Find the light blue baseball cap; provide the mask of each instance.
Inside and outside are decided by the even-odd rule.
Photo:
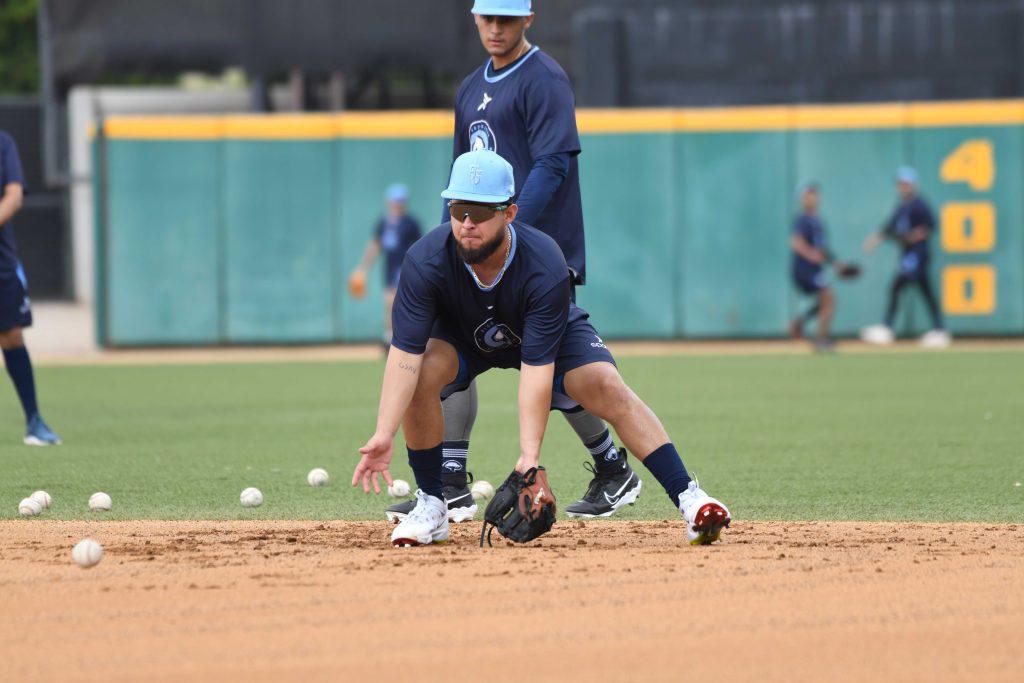
[[[914,168],[908,166],[904,166],[897,169],[896,176],[896,181],[916,185],[918,182],[918,174]]]
[[[532,12],[532,0],[476,0],[471,12],[472,14],[488,16],[529,16]]]
[[[408,199],[408,189],[404,184],[396,183],[389,186],[384,194],[388,202],[398,202],[405,203]]]
[[[491,150],[477,150],[462,154],[455,161],[452,168],[449,185],[441,194],[442,198],[490,204],[501,204],[513,197],[515,193],[513,168],[507,161]]]

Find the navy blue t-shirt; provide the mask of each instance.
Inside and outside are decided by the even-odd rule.
[[[385,216],[379,221],[374,234],[380,245],[384,256],[384,265],[385,283],[389,286],[393,285],[400,271],[401,265],[407,251],[421,236],[422,232],[419,223],[413,218],[407,214],[395,219]]]
[[[795,220],[792,234],[801,236],[810,246],[823,251],[828,251],[827,238],[824,225],[818,217],[810,214],[802,213]],[[806,259],[794,250],[793,255],[793,272],[796,277],[811,279],[822,271],[822,265]]]
[[[890,237],[901,239],[914,228],[923,226],[929,228],[929,239],[935,227],[935,221],[933,213],[927,203],[920,196],[915,196],[908,201],[899,204],[884,229],[884,233]],[[903,245],[903,253],[916,253],[922,260],[927,259],[929,251],[928,246],[928,239],[909,245]]]
[[[570,81],[558,63],[534,46],[525,56],[495,73],[490,60],[463,80],[456,97],[453,159],[468,151],[484,148],[495,152],[512,164],[517,195],[521,190],[536,160],[541,157],[554,154],[567,154],[571,157],[567,174],[545,208],[534,221],[535,225],[555,239],[570,266],[583,282],[585,278],[585,242],[577,156],[581,150],[575,115],[575,99]]]
[[[539,230],[519,223],[512,225],[512,247],[503,272],[495,284],[485,290],[479,286],[458,254],[450,223],[444,223],[419,240],[406,255],[392,313],[393,346],[409,353],[423,354],[436,321],[465,348],[472,350],[491,367],[519,368],[521,364],[542,365],[554,362],[568,322],[587,317],[587,313],[570,302],[569,276],[564,257],[554,240]]]
[[[24,181],[22,169],[16,146],[13,139],[6,132],[0,131],[0,194],[4,191],[7,185],[13,183],[21,183],[24,187]],[[0,226],[0,274],[12,274],[17,271],[19,264],[17,253],[17,248],[12,221]]]

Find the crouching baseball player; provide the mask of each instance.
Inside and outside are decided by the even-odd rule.
[[[713,543],[731,520],[726,506],[706,494],[690,476],[658,418],[621,379],[612,356],[588,320],[588,313],[571,302],[568,270],[561,250],[549,235],[517,222],[512,166],[492,151],[479,150],[460,155],[453,165],[448,187],[441,196],[449,200],[451,221],[436,227],[410,249],[404,261],[393,313],[393,339],[386,366],[375,434],[362,447],[351,485],[380,493],[379,476],[389,482],[393,443],[399,424],[403,426],[410,464],[418,486],[415,507],[391,534],[395,546],[430,544],[448,539],[449,525],[442,481],[443,397],[466,387],[475,376],[491,368],[520,368],[519,392],[520,456],[514,470],[489,505],[484,519],[513,541],[526,542],[547,531],[554,521],[555,500],[538,461],[550,409],[570,410],[579,405],[611,424],[624,442],[660,482],[682,514],[691,544]]]

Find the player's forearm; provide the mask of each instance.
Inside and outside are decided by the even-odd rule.
[[[389,351],[382,387],[381,399],[379,407],[376,432],[391,438],[395,436],[413,397],[419,378],[423,356],[406,352],[392,346]]]
[[[820,250],[813,247],[804,239],[800,237],[793,237],[791,240],[791,247],[798,255],[807,260],[819,264],[824,263],[827,259],[826,254]]]
[[[552,385],[554,373],[554,363],[540,366],[521,365],[519,389],[520,457],[517,469],[523,472],[539,464],[541,448],[550,410]]]
[[[368,270],[376,259],[380,251],[380,245],[377,239],[373,239],[367,246],[357,266],[357,269],[364,271]]]
[[[536,160],[521,189],[516,202],[519,208],[518,219],[524,223],[533,225],[550,202],[555,193],[567,176],[571,159],[569,154],[561,153],[544,156]]]
[[[9,185],[0,201],[0,225],[6,224],[22,207],[23,197],[20,187],[14,189]]]

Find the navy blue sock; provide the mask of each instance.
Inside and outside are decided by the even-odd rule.
[[[614,444],[609,430],[605,429],[603,433],[585,445],[591,454],[595,464],[596,469],[602,471],[623,469],[625,465],[625,460],[622,453],[618,451]]]
[[[423,450],[407,449],[410,467],[413,471],[418,488],[428,495],[443,499],[442,468],[443,449],[440,443],[435,447]]]
[[[686,490],[691,480],[674,445],[670,442],[661,446],[644,459],[643,463],[662,485],[675,506],[679,505],[678,495]]]
[[[461,474],[466,472],[469,444],[469,440],[463,441],[447,441],[443,442],[443,456],[442,469],[444,474]]]
[[[26,420],[30,419],[38,413],[32,364],[26,347],[2,350],[7,371],[13,382],[25,413]]]

